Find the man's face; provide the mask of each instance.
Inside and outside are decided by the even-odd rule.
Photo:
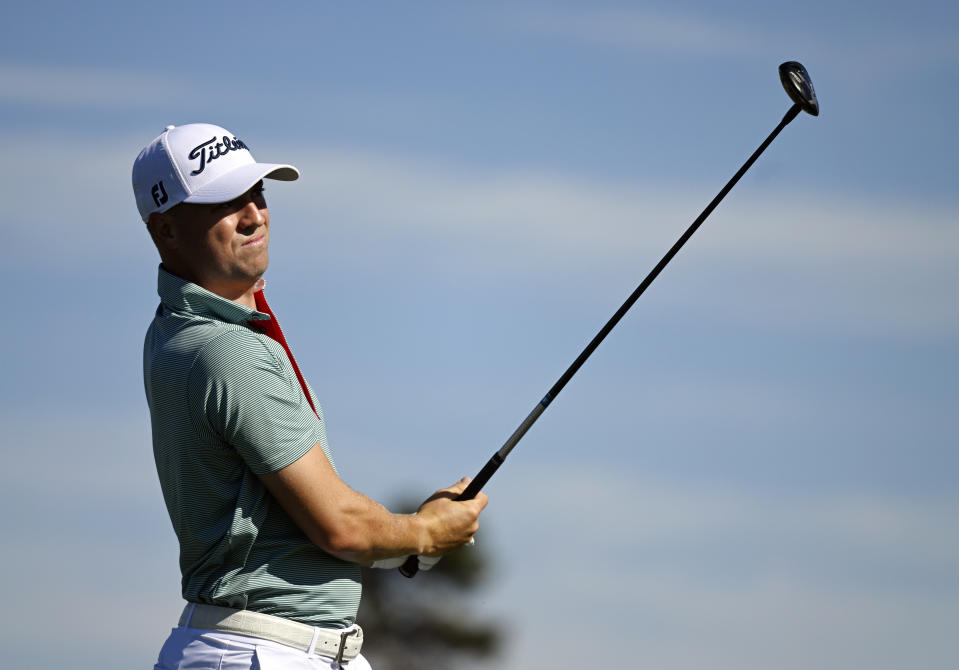
[[[238,293],[245,292],[266,271],[268,263],[269,213],[263,193],[263,182],[261,181],[250,190],[230,202],[205,205],[183,203],[175,208],[176,256],[179,271],[189,280],[222,296],[232,298]]]

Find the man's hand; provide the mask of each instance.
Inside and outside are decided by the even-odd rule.
[[[423,521],[427,535],[423,541],[424,550],[419,554],[429,557],[438,557],[470,541],[478,529],[478,517],[488,503],[488,497],[482,491],[473,500],[459,501],[455,500],[469,484],[470,478],[464,478],[447,488],[436,492],[422,504],[416,514]]]
[[[472,501],[456,501],[458,496],[470,482],[470,478],[464,478],[450,487],[437,491],[421,505],[417,513],[421,521],[425,523],[428,536],[425,546],[428,550],[418,555],[419,571],[428,571],[437,563],[444,554],[464,544],[470,545],[474,544],[473,535],[478,528],[478,516],[488,503],[487,495],[481,493]],[[381,569],[391,569],[400,567],[406,561],[407,555],[376,560],[370,567]]]

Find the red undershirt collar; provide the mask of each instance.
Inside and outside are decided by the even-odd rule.
[[[248,327],[255,331],[265,335],[277,342],[283,347],[292,365],[293,369],[305,396],[315,414],[319,417],[307,386],[289,346],[281,330],[277,319],[266,301],[263,289],[265,281],[261,278],[255,286],[254,297],[257,311],[270,315],[270,320],[252,320],[247,322]]]

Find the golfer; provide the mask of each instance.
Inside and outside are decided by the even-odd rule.
[[[441,555],[471,541],[487,499],[484,493],[469,501],[454,501],[469,480],[438,491],[412,515],[397,515],[351,488],[338,476],[326,435],[322,408],[300,371],[263,293],[271,229],[262,180],[294,181],[300,174],[290,165],[257,163],[243,140],[223,128],[205,123],[169,127],[141,151],[133,166],[133,187],[139,211],[160,254],[158,285],[160,303],[144,343],[144,383],[151,415],[154,455],[165,503],[180,545],[181,588],[187,607],[160,652],[155,669],[370,668],[360,652],[364,640],[356,619],[361,593],[361,566],[396,567],[409,555],[419,555],[420,569],[428,569]]]

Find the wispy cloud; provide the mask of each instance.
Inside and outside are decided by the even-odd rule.
[[[182,79],[175,79],[160,73],[137,73],[114,69],[83,67],[30,65],[7,63],[0,63],[0,102],[8,104],[22,104],[74,108],[141,108],[163,103],[170,99],[183,96],[190,88]]]
[[[180,605],[175,537],[163,507],[149,444],[149,419],[145,412],[104,411],[80,412],[60,402],[55,411],[34,408],[24,413],[0,413],[0,425],[5,435],[3,457],[11,464],[0,477],[0,500],[10,512],[5,525],[5,561],[11,570],[0,579],[0,584],[18,615],[0,615],[0,643],[6,656],[23,657],[22,668],[52,667],[67,657],[63,649],[43,648],[44,631],[34,623],[45,615],[50,598],[56,598],[62,617],[71,620],[70,645],[79,659],[94,658],[111,643],[101,619],[88,616],[89,608],[111,613],[124,633],[113,655],[135,662],[155,657],[166,630],[173,626]],[[38,644],[41,649],[39,660],[29,654]],[[29,425],[45,425],[40,437]],[[110,660],[102,667],[115,667]]]
[[[599,47],[677,53],[716,54],[741,53],[751,48],[759,37],[759,33],[749,30],[741,24],[696,18],[687,15],[660,13],[647,10],[617,10],[601,9],[565,10],[551,8],[543,11],[518,11],[511,18],[511,26],[533,33]]]
[[[535,469],[513,466],[511,474],[523,487],[498,487],[489,520],[508,575],[491,604],[510,614],[510,595],[520,582],[535,594],[539,614],[516,653],[531,658],[537,653],[524,641],[545,639],[571,612],[587,612],[600,602],[615,602],[594,632],[598,650],[628,634],[640,658],[657,666],[683,668],[801,667],[902,667],[903,660],[920,652],[930,667],[945,667],[951,657],[952,636],[947,623],[955,618],[957,583],[950,568],[959,557],[959,537],[951,520],[959,508],[956,496],[902,497],[847,492],[824,495],[791,493],[653,480],[588,464],[569,471],[540,464]],[[569,645],[557,641],[557,653],[568,651]]]
[[[596,270],[618,268],[639,281],[635,268],[651,268],[687,225],[716,185],[631,183],[590,175],[516,170],[493,172],[414,159],[303,145],[274,148],[265,159],[282,156],[303,170],[300,183],[271,187],[269,194],[287,220],[321,222],[286,231],[288,259],[312,263],[314,252],[332,235],[364,245],[363,254],[340,254],[328,261],[360,273],[371,264],[398,263],[397,249],[428,243],[443,246],[446,253],[430,255],[431,271],[497,277],[536,273],[578,282]],[[748,313],[735,314],[736,305],[762,305],[764,320],[792,328],[806,328],[812,313],[818,326],[857,331],[912,334],[959,332],[959,313],[948,287],[959,283],[959,230],[949,224],[953,211],[945,206],[873,196],[867,199],[806,192],[801,206],[783,206],[796,200],[794,191],[756,194],[744,187],[725,202],[683,253],[684,277],[707,282],[733,281],[742,300],[721,306],[689,296],[698,309],[715,310],[725,318],[750,319]],[[76,237],[64,263],[97,262],[96,254],[116,254],[118,245],[131,245],[129,252],[153,258],[133,207],[128,171],[138,146],[135,140],[91,143],[60,137],[36,138],[0,138],[5,155],[18,157],[0,166],[0,178],[22,197],[8,207],[9,216],[32,223],[17,230],[20,257],[50,257],[49,240],[56,230],[76,232],[76,211],[99,211],[98,225],[114,230],[107,248],[101,235]],[[54,191],[59,203],[43,209],[34,205]],[[59,167],[52,173],[46,168],[53,160]]]
[[[932,561],[946,567],[959,559],[959,530],[953,529],[950,519],[959,506],[959,496],[940,494],[898,496],[849,490],[838,492],[752,490],[719,484],[658,481],[624,471],[610,471],[598,465],[585,465],[573,472],[557,467],[539,467],[537,479],[528,483],[521,493],[532,501],[549,498],[549,491],[565,491],[564,496],[551,502],[550,511],[556,514],[556,527],[587,520],[603,510],[608,526],[583,525],[578,534],[590,547],[602,538],[619,549],[633,551],[654,543],[722,543],[738,537],[743,539],[762,527],[766,536],[756,538],[775,554],[784,539],[803,545],[808,553],[840,551],[851,545],[864,555],[873,554],[897,569],[907,567],[903,563]],[[609,533],[609,527],[621,528],[620,533]],[[503,491],[509,497],[517,492]]]
[[[321,151],[312,151],[299,165],[315,187],[284,192],[298,210],[312,210],[330,226],[365,229],[389,239],[420,237],[449,244],[447,270],[507,274],[518,272],[568,273],[579,277],[599,268],[652,266],[694,217],[698,203],[714,193],[715,185],[627,183],[586,175],[518,171],[480,175],[461,167],[423,164],[399,158]],[[735,289],[773,311],[769,316],[786,327],[804,327],[810,309],[819,310],[819,328],[825,321],[846,329],[903,333],[959,331],[959,312],[946,287],[959,283],[959,230],[947,224],[953,218],[949,207],[876,196],[863,197],[807,192],[800,206],[783,206],[795,202],[795,191],[764,192],[761,196],[745,188],[722,206],[683,254],[695,258],[686,265],[687,272],[708,274],[708,281],[721,281],[723,276],[741,278],[747,267],[755,279],[737,285]],[[787,309],[781,295],[799,300],[800,309]]]
[[[771,22],[734,13],[725,18],[680,10],[582,8],[570,9],[515,10],[503,24],[509,30],[604,50],[648,52],[677,56],[755,56],[761,53],[788,54],[806,54],[821,62],[829,62],[841,71],[833,73],[848,85],[861,86],[863,82],[888,84],[889,78],[911,72],[925,66],[955,62],[954,35],[955,16],[944,15],[940,24],[911,25],[907,22],[897,25],[863,16],[857,5],[835,7],[827,26],[811,12],[805,20],[818,22],[814,31],[801,17],[794,22],[781,19]],[[846,29],[850,22],[856,26],[854,30]]]

